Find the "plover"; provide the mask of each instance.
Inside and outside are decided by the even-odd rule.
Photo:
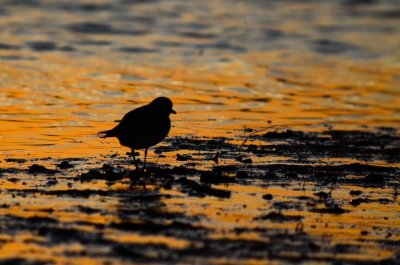
[[[157,144],[163,140],[169,133],[171,126],[171,122],[169,116],[171,113],[176,114],[175,110],[173,110],[173,103],[168,97],[158,97],[147,105],[135,109],[124,115],[124,116],[117,126],[110,130],[102,131],[97,134],[102,138],[112,137],[116,137],[122,146],[130,147],[134,162],[137,168],[137,162],[135,158],[135,149],[145,149],[144,164],[143,169],[146,169],[146,161],[148,148]]]

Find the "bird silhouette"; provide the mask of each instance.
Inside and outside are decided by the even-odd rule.
[[[136,168],[138,168],[137,162],[135,158],[135,149],[145,149],[144,164],[143,169],[146,169],[146,161],[148,148],[161,142],[169,133],[171,126],[171,122],[169,116],[171,113],[176,114],[175,110],[173,110],[173,103],[168,97],[158,97],[148,104],[130,111],[126,114],[124,116],[117,126],[110,130],[102,131],[98,133],[98,136],[102,138],[112,137],[116,137],[122,146],[125,146],[130,148]]]

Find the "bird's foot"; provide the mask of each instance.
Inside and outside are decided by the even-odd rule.
[[[131,183],[130,185],[130,189],[133,189],[134,186],[137,186],[142,185],[144,190],[146,190],[146,183],[142,180],[144,176],[145,177],[147,178],[150,174],[145,168],[140,168],[138,167],[133,170],[132,170],[127,173],[127,177],[129,178]]]

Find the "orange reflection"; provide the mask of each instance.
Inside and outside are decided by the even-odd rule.
[[[211,231],[207,239],[252,240],[268,243],[270,235],[245,229],[294,233],[298,222],[274,222],[257,218],[270,213],[273,203],[290,203],[302,196],[313,198],[316,191],[328,187],[314,187],[315,183],[309,182],[280,186],[269,183],[218,185],[211,186],[233,193],[230,199],[188,196],[177,188],[163,189],[154,184],[141,191],[129,191],[129,179],[125,178],[116,184],[101,180],[82,181],[77,177],[91,169],[98,170],[104,164],[111,164],[121,171],[132,167],[125,153],[130,150],[120,146],[115,139],[100,140],[96,132],[110,128],[128,111],[148,102],[157,96],[169,96],[179,114],[171,117],[173,126],[169,136],[223,137],[240,146],[246,128],[258,129],[273,125],[281,125],[304,131],[323,131],[328,125],[338,129],[373,128],[383,126],[398,128],[400,123],[400,103],[398,49],[398,22],[386,5],[375,9],[372,2],[366,12],[362,7],[338,5],[332,2],[283,4],[278,1],[225,1],[191,2],[190,7],[170,1],[115,8],[113,2],[92,0],[59,7],[56,1],[36,1],[39,7],[19,5],[0,7],[0,77],[0,149],[2,156],[0,176],[0,221],[19,220],[24,224],[32,218],[45,219],[58,228],[70,229],[76,233],[99,234],[116,244],[161,245],[176,252],[197,245],[175,235],[134,232],[107,228],[112,223],[136,221],[127,213],[133,212],[136,218],[155,204],[154,214],[176,215],[186,222]],[[344,186],[333,190],[333,197],[343,203],[344,214],[333,215],[310,212],[307,208],[283,210],[286,215],[301,215],[305,232],[323,246],[347,244],[361,247],[359,253],[338,253],[335,258],[344,260],[379,261],[397,254],[382,243],[386,238],[395,241],[400,239],[399,206],[392,187],[362,188],[363,194],[376,201],[352,207],[349,191],[358,187]],[[0,259],[26,257],[61,264],[126,264],[98,255],[112,251],[109,246],[103,247],[91,257],[85,257],[86,245],[76,243],[63,243],[52,245],[45,236],[38,236],[36,227],[30,232],[0,234]],[[53,174],[28,174],[28,167],[36,162],[54,170],[63,159],[72,159],[75,168]],[[151,149],[150,159],[163,165],[182,166],[175,158],[176,152],[193,154],[186,150],[166,151],[160,159]],[[252,157],[254,164],[285,163],[286,156]],[[197,169],[210,170],[215,165],[199,150]],[[236,263],[237,259],[209,257],[198,262],[221,264]],[[238,260],[246,264],[262,264],[262,259],[249,258]],[[334,253],[311,253],[317,260],[331,257]],[[149,204],[142,205],[138,202],[144,194],[150,197]],[[327,158],[331,162],[351,163],[355,160]],[[245,165],[222,159],[223,165]],[[270,202],[261,197],[266,192],[274,197]],[[139,199],[121,203],[130,194]],[[328,53],[336,45],[343,48],[337,53]],[[386,162],[374,161],[370,164],[388,166]],[[162,195],[159,200],[151,199],[153,194]],[[285,255],[291,257],[296,254],[289,249]],[[8,162],[4,158],[21,159]],[[110,154],[121,154],[116,159]],[[199,179],[197,175],[187,178]]]

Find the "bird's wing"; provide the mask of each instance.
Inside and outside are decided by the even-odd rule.
[[[151,113],[147,105],[134,109],[125,114],[119,122],[117,126],[110,130],[98,132],[98,136],[101,138],[112,137],[117,137],[123,132],[127,133],[133,136],[143,134],[148,126],[148,124],[151,119]]]
[[[146,107],[148,106],[144,106],[137,108],[130,111],[124,115],[120,122],[120,124],[122,124],[129,123],[129,124],[138,122],[144,119],[146,115],[145,114],[147,109]]]
[[[149,122],[152,118],[152,112],[150,111],[149,110],[147,105],[132,110],[126,114],[124,116],[121,120],[117,127],[119,127],[118,130],[126,131],[130,131],[130,132],[135,134],[137,133],[141,133],[141,131],[147,129],[144,127],[147,127]]]

